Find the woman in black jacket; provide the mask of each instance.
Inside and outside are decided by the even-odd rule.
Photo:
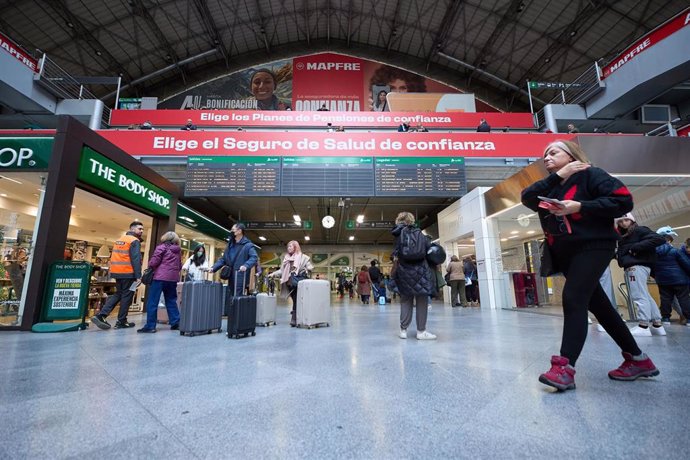
[[[662,317],[658,306],[650,294],[647,287],[647,281],[657,259],[656,247],[665,244],[665,239],[647,227],[638,225],[632,213],[628,213],[615,220],[616,226],[622,237],[618,244],[617,257],[618,265],[625,270],[625,276],[629,289],[630,300],[636,306],[639,325],[631,330],[632,336],[645,336],[650,337],[654,335],[665,336],[666,332],[661,321]],[[651,321],[652,327],[648,327]]]
[[[549,176],[524,189],[522,193],[522,203],[538,213],[546,239],[544,250],[550,251],[555,272],[562,272],[566,279],[563,291],[564,322],[560,356],[552,356],[550,370],[539,377],[540,382],[562,391],[575,388],[574,367],[584,345],[588,324],[587,309],[592,312],[606,331],[623,351],[624,361],[620,367],[608,373],[609,377],[616,380],[634,380],[643,376],[654,376],[660,374],[650,359],[641,351],[627,327],[612,305],[598,281],[613,257],[619,235],[614,228],[614,219],[632,210],[633,202],[630,192],[620,181],[599,168],[593,167],[579,146],[570,141],[556,141],[546,147],[543,158]]]
[[[394,269],[391,275],[401,296],[401,309],[399,338],[407,339],[407,328],[411,324],[413,307],[416,306],[416,322],[417,330],[416,339],[421,340],[433,340],[437,337],[426,330],[429,301],[429,296],[435,296],[437,292],[435,274],[426,260],[426,253],[431,246],[431,242],[419,229],[414,227],[415,220],[414,215],[408,212],[400,212],[396,219],[396,225],[391,232],[396,239],[393,255],[395,258]],[[419,260],[405,257],[405,246],[411,241],[423,242],[423,254]]]

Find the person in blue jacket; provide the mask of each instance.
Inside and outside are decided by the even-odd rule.
[[[227,291],[226,302],[232,301],[232,297],[242,295],[249,280],[246,272],[258,263],[258,255],[254,245],[244,234],[246,228],[244,224],[238,223],[231,228],[231,238],[221,258],[216,261],[210,271],[214,273],[225,266],[230,267],[230,276],[228,279],[228,287]],[[235,276],[238,276],[237,283],[235,283]],[[233,287],[235,290],[233,294]]]
[[[684,317],[690,318],[690,258],[685,250],[682,251],[672,246],[673,237],[679,235],[669,226],[658,228],[657,233],[666,238],[666,243],[656,248],[657,260],[654,269],[654,277],[658,286],[661,300],[661,309],[662,318],[669,320],[671,313],[674,296],[678,301]]]

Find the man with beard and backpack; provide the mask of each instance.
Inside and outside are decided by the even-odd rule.
[[[434,296],[437,292],[435,274],[426,259],[427,252],[431,246],[431,242],[419,229],[414,227],[415,219],[414,215],[408,212],[400,212],[396,219],[396,225],[391,232],[396,239],[393,255],[395,259],[393,271],[391,275],[401,296],[401,306],[399,338],[407,339],[407,328],[411,324],[413,308],[416,307],[416,322],[417,330],[416,339],[421,340],[433,340],[437,337],[426,330],[426,325],[429,306],[429,296]]]

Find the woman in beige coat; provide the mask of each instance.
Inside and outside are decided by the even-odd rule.
[[[280,276],[280,295],[284,298],[290,297],[292,300],[291,320],[290,325],[296,327],[297,294],[298,284],[294,282],[302,279],[306,279],[310,278],[313,267],[309,256],[302,253],[299,243],[293,240],[287,244],[287,253],[284,257],[280,269],[272,273],[270,276]]]
[[[451,289],[451,305],[454,307],[462,306],[463,307],[467,307],[467,302],[465,292],[465,275],[463,267],[463,264],[457,256],[453,255],[447,266],[446,271],[449,275],[449,285]]]

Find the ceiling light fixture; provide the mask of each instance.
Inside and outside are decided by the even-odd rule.
[[[505,242],[509,240],[506,238],[501,238],[500,240],[501,242]]]
[[[295,214],[294,216],[293,214],[293,218],[296,223],[302,222],[301,221],[301,217],[297,214]]]
[[[365,216],[362,214],[361,214],[357,216],[356,221],[358,223],[363,223],[364,221]]]
[[[354,236],[349,236],[349,241],[353,241],[355,238]]]
[[[310,241],[310,236],[306,235],[305,237],[304,235],[304,240],[306,241]]]
[[[513,235],[519,234],[519,231],[513,230],[515,231],[511,231],[510,234]]]
[[[22,182],[19,181],[6,176],[0,175],[0,178],[22,185]]]
[[[71,205],[72,210],[73,209],[76,209],[76,206],[75,205]]]
[[[7,197],[8,195],[4,193],[2,193],[1,195],[0,193],[0,197]]]
[[[107,245],[104,243],[99,249],[96,255],[97,258],[109,258],[110,256],[110,251]]]
[[[267,238],[263,236],[259,236],[258,238],[262,241],[266,241],[267,239]]]

